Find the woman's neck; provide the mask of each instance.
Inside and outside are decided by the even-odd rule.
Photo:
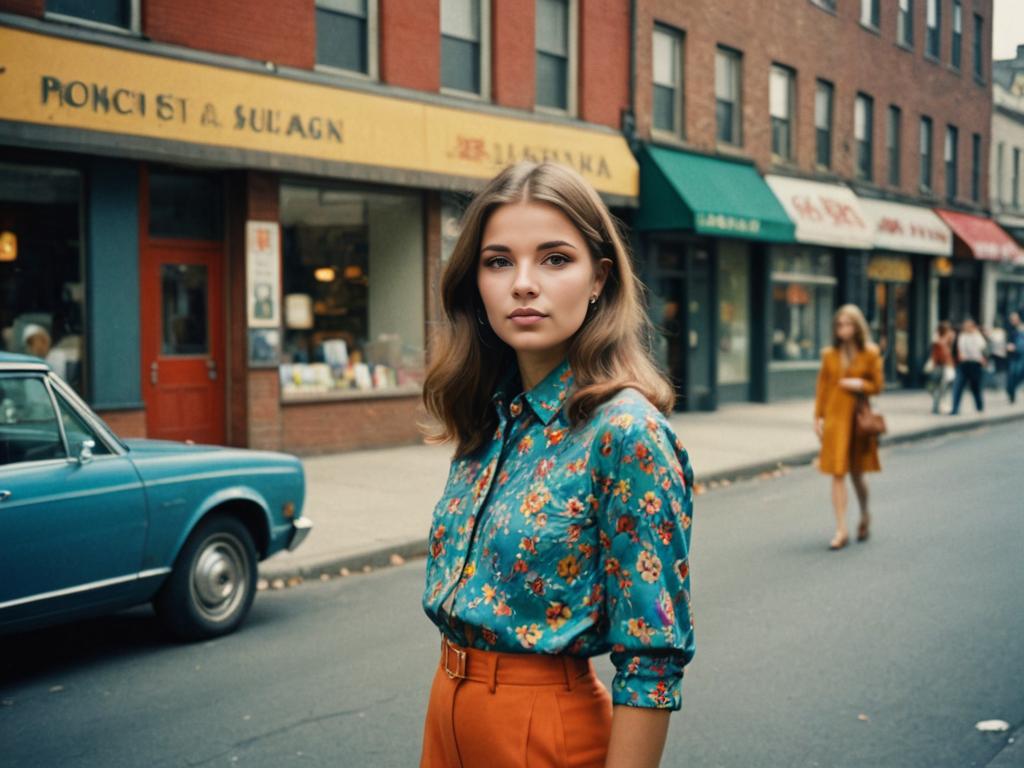
[[[517,360],[524,391],[528,391],[538,384],[553,370],[560,364],[565,357],[567,350],[567,345],[545,350],[534,350],[517,352]]]

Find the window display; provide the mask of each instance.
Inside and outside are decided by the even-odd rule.
[[[0,349],[40,357],[50,364],[53,370],[79,392],[83,391],[84,290],[80,233],[80,176],[77,170],[50,167],[0,164],[0,289]]]
[[[817,364],[821,349],[832,342],[832,318],[835,302],[836,281],[832,253],[826,249],[789,246],[773,248],[772,261],[772,367],[782,367],[787,363],[805,364],[809,362]]]
[[[285,184],[281,190],[281,213],[284,301],[284,339],[280,374],[283,399],[296,399],[418,393],[422,382],[424,363],[423,203],[419,194],[368,192],[353,189]]]
[[[718,383],[723,384],[746,383],[749,379],[750,324],[749,313],[749,271],[746,246],[734,241],[721,241],[718,252],[719,272],[719,328]]]

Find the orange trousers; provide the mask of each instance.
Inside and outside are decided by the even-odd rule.
[[[596,676],[589,660],[565,656],[499,653],[463,648],[442,639],[441,660],[432,685],[424,731],[420,768],[596,768],[604,766],[611,724],[612,706],[609,691]]]

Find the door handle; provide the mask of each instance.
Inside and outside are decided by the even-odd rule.
[[[216,380],[218,376],[216,362],[212,359],[208,359],[206,363],[208,372],[208,376],[210,380]]]
[[[152,385],[156,385],[158,382],[158,361],[152,361],[150,368],[150,381]]]
[[[8,490],[0,490],[0,502],[5,501],[11,497],[12,492]]]

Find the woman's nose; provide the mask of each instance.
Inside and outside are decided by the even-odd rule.
[[[536,296],[538,292],[536,281],[533,277],[532,272],[529,268],[519,267],[516,271],[512,288],[513,294],[516,298],[529,297]]]

